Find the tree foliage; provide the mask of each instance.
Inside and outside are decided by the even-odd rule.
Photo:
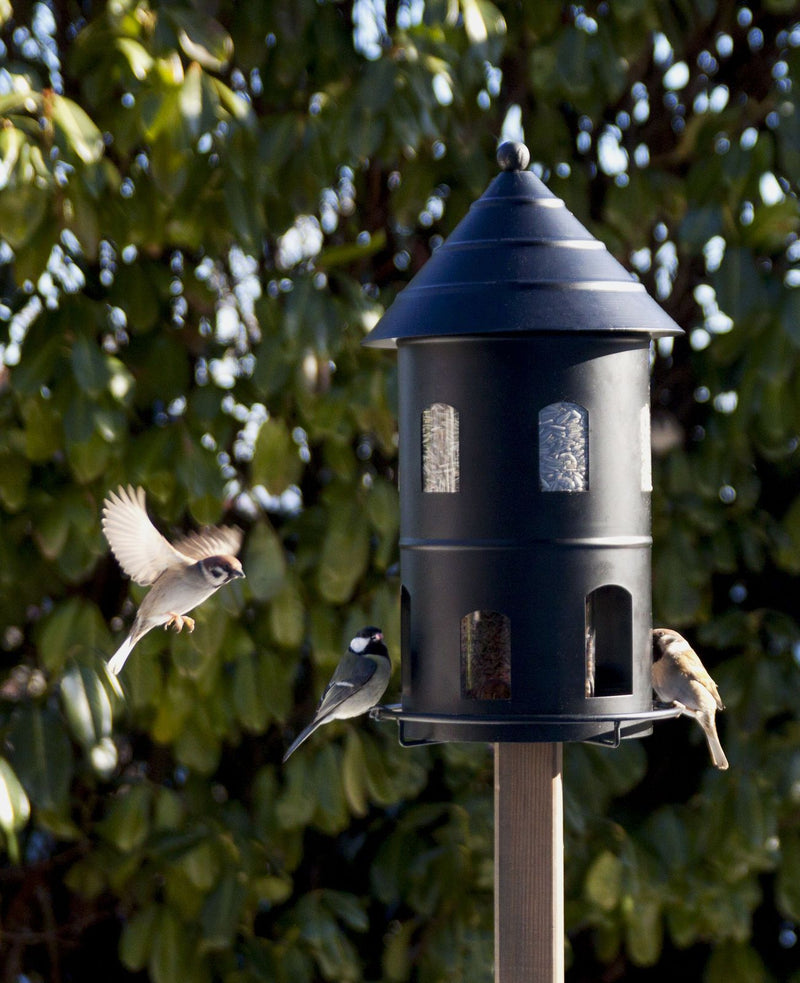
[[[729,706],[720,723],[732,770],[712,773],[699,731],[680,720],[616,751],[569,746],[565,757],[569,979],[646,980],[671,968],[708,983],[790,979],[800,917],[800,686],[796,578],[800,570],[800,247],[798,241],[800,22],[791,1],[619,0],[579,6],[554,2],[258,0],[0,3],[3,64],[0,68],[0,629],[0,789],[2,980],[147,979],[154,983],[489,980],[491,976],[491,757],[480,745],[401,750],[389,729],[366,722],[327,726],[282,768],[285,744],[307,719],[347,640],[361,624],[380,623],[399,662],[394,358],[360,348],[365,333],[489,182],[497,138],[526,134],[537,171],[688,332],[654,351],[654,604],[657,620],[683,630],[700,648]],[[104,667],[142,594],[123,580],[100,534],[99,509],[106,490],[124,481],[142,485],[164,531],[223,520],[244,526],[246,578],[200,607],[193,636],[147,635],[117,681]]]

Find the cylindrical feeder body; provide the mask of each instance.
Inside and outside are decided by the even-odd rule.
[[[611,740],[649,732],[652,715],[649,350],[651,337],[681,331],[532,173],[521,169],[524,147],[500,158],[510,164],[401,295],[366,342],[397,345],[399,387],[402,704],[396,714],[404,744],[452,740],[505,741]]]

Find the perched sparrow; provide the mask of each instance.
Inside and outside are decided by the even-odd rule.
[[[658,628],[652,630],[653,652],[652,683],[657,694],[663,702],[673,702],[682,708],[682,712],[695,718],[704,731],[714,766],[721,770],[728,770],[729,764],[718,738],[715,720],[716,711],[725,709],[715,683],[690,645],[678,632],[668,629]]]
[[[339,663],[322,696],[313,720],[296,738],[284,756],[283,761],[287,761],[291,754],[320,726],[332,720],[349,718],[364,714],[379,701],[388,684],[391,672],[391,663],[381,630],[374,627],[365,627],[359,631],[351,641],[347,651]]]
[[[236,527],[211,528],[189,534],[172,545],[159,533],[146,514],[144,489],[129,486],[107,494],[102,511],[102,528],[115,557],[126,574],[139,584],[152,586],[139,608],[128,636],[107,665],[114,674],[119,673],[134,646],[148,631],[157,626],[174,626],[179,632],[185,624],[190,632],[194,629],[194,620],[185,615],[222,586],[237,577],[244,577],[240,561],[234,555],[240,548],[243,533]]]

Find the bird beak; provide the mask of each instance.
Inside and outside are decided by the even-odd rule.
[[[244,578],[245,580],[246,576],[243,570],[238,570],[234,571],[236,577]]]

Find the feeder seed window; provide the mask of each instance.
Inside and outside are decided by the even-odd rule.
[[[458,493],[460,480],[459,413],[454,407],[444,403],[434,403],[422,411],[422,469],[423,491],[435,493]]]
[[[539,472],[540,490],[547,492],[582,492],[588,490],[588,412],[583,406],[569,402],[557,402],[544,407],[539,413],[538,423],[539,437]]]
[[[461,664],[462,696],[469,699],[482,700],[507,700],[511,698],[511,674],[510,619],[504,614],[493,611],[473,611],[461,619]]]
[[[642,407],[640,418],[641,466],[641,488],[643,492],[652,492],[651,432],[650,431],[650,406],[647,404]]]
[[[586,599],[585,612],[586,670],[585,675],[585,697],[593,697],[628,695],[632,693],[633,648],[632,637],[632,597],[628,591],[616,585],[606,585],[593,590]]]

